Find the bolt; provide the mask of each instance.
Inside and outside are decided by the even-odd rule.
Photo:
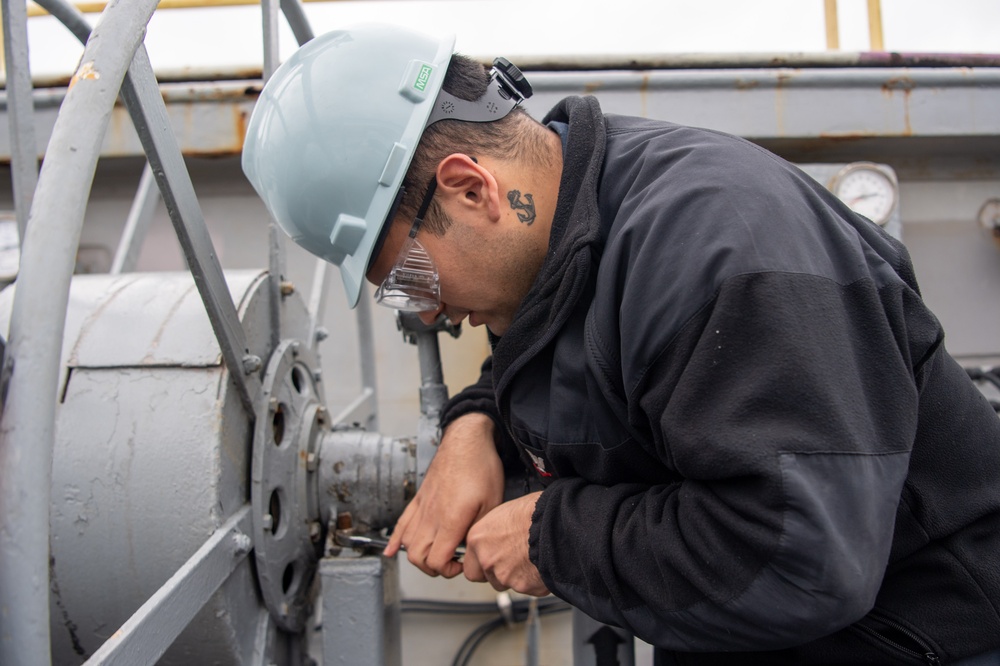
[[[273,526],[273,518],[271,514],[264,514],[262,517],[262,528],[268,531],[271,531]]]
[[[312,472],[316,471],[318,465],[318,461],[317,457],[315,453],[311,452],[307,454],[306,465],[307,471]]]
[[[242,532],[237,532],[233,534],[233,540],[235,548],[234,555],[239,556],[243,555],[249,552],[253,545],[250,537]]]
[[[322,374],[320,369],[315,369],[313,372],[313,378],[316,383],[320,383],[322,378]]]
[[[321,527],[319,523],[314,521],[309,524],[309,534],[311,541],[315,543],[319,541],[321,537]]]
[[[294,284],[290,281],[280,281],[280,293],[284,296],[288,296],[295,292],[295,288]]]
[[[324,327],[318,327],[315,332],[315,337],[317,342],[321,342],[329,337],[329,331]]]
[[[290,345],[290,350],[293,356],[293,357],[297,357],[299,353],[300,347],[300,343],[297,341],[293,341]]]
[[[274,412],[278,411],[279,403],[276,397],[271,397],[268,402],[269,411]]]
[[[242,361],[245,374],[250,374],[259,371],[262,366],[262,361],[260,357],[252,354],[248,354],[243,357]]]

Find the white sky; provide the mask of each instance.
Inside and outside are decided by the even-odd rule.
[[[315,33],[362,21],[392,21],[431,33],[456,33],[458,51],[474,56],[565,55],[751,52],[814,52],[826,50],[823,0],[345,0],[304,4]],[[146,44],[155,68],[162,71],[186,67],[224,71],[235,68],[258,67],[261,61],[261,14],[257,6],[158,11],[149,25]],[[881,0],[885,50],[901,52],[1000,53],[1000,0]],[[83,48],[50,16],[29,20],[29,51],[34,76],[69,74],[74,70]],[[841,51],[869,51],[866,0],[838,0]],[[293,36],[282,20],[281,44],[283,57],[295,47]]]

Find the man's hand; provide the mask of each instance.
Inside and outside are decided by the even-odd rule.
[[[468,535],[464,565],[465,575],[470,581],[481,582],[487,581],[498,591],[512,589],[520,593],[543,597],[549,592],[542,580],[538,570],[528,557],[528,543],[531,520],[540,492],[535,492],[502,504],[488,513],[472,527]]]
[[[463,565],[453,559],[455,549],[463,540],[473,524],[502,502],[504,489],[503,468],[494,444],[492,419],[484,414],[470,413],[455,420],[447,428],[419,490],[398,521],[384,553],[388,558],[396,554],[401,544],[405,544],[408,560],[426,574],[451,578],[463,571]]]

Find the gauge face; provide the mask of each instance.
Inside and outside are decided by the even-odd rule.
[[[996,236],[1000,236],[1000,199],[996,198],[991,198],[983,204],[978,213],[978,220],[983,229],[991,232]]]
[[[854,211],[881,225],[886,225],[896,206],[898,186],[893,176],[872,163],[854,163],[844,168],[835,176],[830,189]]]

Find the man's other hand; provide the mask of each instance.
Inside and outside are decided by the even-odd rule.
[[[536,492],[502,504],[477,521],[468,534],[464,567],[466,578],[478,582],[488,582],[498,591],[512,589],[520,593],[543,597],[549,592],[542,580],[538,570],[528,557],[528,543],[531,520],[540,492]]]

